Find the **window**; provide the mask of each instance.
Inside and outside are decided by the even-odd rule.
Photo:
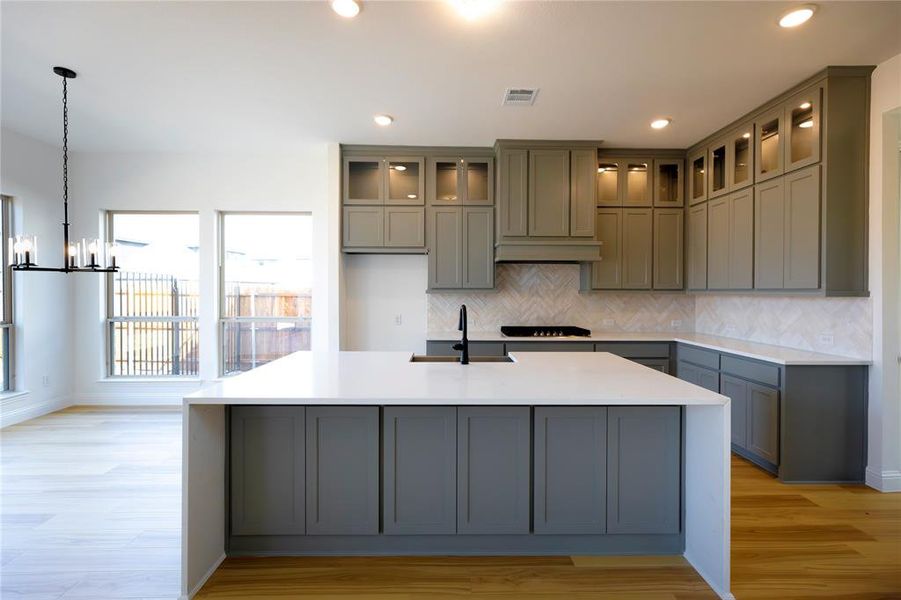
[[[109,374],[113,376],[198,376],[199,336],[198,328],[199,222],[197,214],[179,213],[111,213],[109,217],[109,237],[119,245],[117,259],[120,271],[109,275],[107,290],[109,350]]]
[[[11,231],[11,198],[4,196],[0,196],[0,242],[0,254],[2,269],[2,275],[0,275],[0,379],[0,391],[7,391],[11,389],[11,365],[10,354],[13,323],[12,300],[12,272],[9,266],[9,249],[5,241],[9,236]]]
[[[220,326],[221,370],[224,375],[248,370],[295,351],[310,349],[312,271],[311,254],[312,220],[310,214],[223,214],[221,219],[220,302],[221,319]]]

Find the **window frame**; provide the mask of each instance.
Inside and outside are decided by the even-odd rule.
[[[12,349],[14,348],[13,340],[15,329],[15,323],[13,301],[13,272],[10,265],[9,246],[5,239],[12,236],[12,197],[0,194],[0,250],[0,258],[2,266],[2,301],[3,314],[0,324],[0,345],[2,349],[3,362],[2,367],[2,385],[0,385],[0,393],[8,392],[15,389]]]
[[[105,377],[109,379],[124,380],[147,379],[159,379],[200,380],[200,367],[196,374],[167,374],[163,375],[143,374],[125,375],[113,373],[114,363],[114,331],[113,324],[118,322],[163,323],[195,322],[198,337],[201,332],[200,317],[178,316],[161,317],[157,316],[113,316],[115,281],[116,273],[110,271],[105,278],[105,305],[104,332],[106,352],[106,362]],[[198,217],[198,227],[202,227],[200,211],[150,210],[106,210],[104,217],[104,233],[105,241],[115,241],[113,221],[116,215],[189,215]],[[199,297],[202,278],[202,259],[199,247],[201,231],[198,228],[198,308],[202,305],[202,298]],[[198,341],[198,366],[203,363],[199,356],[201,348]]]
[[[225,271],[226,242],[225,229],[225,221],[227,216],[232,215],[258,216],[291,216],[312,217],[312,211],[218,211],[217,220],[217,291],[217,334],[218,374],[220,378],[235,376],[243,371],[226,372],[225,333],[225,329],[228,324],[239,323],[277,323],[282,322],[309,323],[312,328],[312,317],[270,317],[226,316]],[[312,243],[311,239],[311,262],[312,260]]]

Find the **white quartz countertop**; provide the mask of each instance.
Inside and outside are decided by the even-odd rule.
[[[821,353],[706,334],[682,332],[629,332],[594,333],[590,336],[584,337],[537,338],[533,337],[507,337],[498,332],[469,332],[468,336],[471,341],[531,342],[538,341],[569,342],[677,342],[783,365],[868,365],[872,362],[866,359]],[[430,341],[458,341],[461,335],[459,331],[429,332],[426,338]]]
[[[250,371],[227,379],[187,396],[185,404],[283,404],[420,405],[723,405],[729,401],[726,397],[605,352],[590,353],[538,352],[512,353],[513,363],[472,363],[465,366],[455,363],[411,363],[409,352],[346,352],[324,353],[298,352]]]

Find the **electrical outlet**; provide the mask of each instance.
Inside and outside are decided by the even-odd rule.
[[[830,332],[823,332],[818,335],[817,340],[820,345],[829,346],[834,345],[834,335]]]
[[[43,375],[42,378],[42,384],[45,388],[50,386],[50,376],[48,375]]]
[[[611,319],[603,319],[602,322],[602,327],[605,328],[613,328],[615,325],[615,320]]]
[[[681,320],[675,319],[671,321],[671,325],[672,329],[677,330],[681,328],[682,324]]]
[[[397,314],[396,316],[395,314],[395,325],[397,326],[401,326],[403,322],[403,319],[401,314]]]

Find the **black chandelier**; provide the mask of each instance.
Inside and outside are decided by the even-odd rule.
[[[76,72],[65,67],[55,66],[52,71],[63,79],[63,199],[64,209],[63,234],[63,267],[42,267],[37,264],[37,237],[33,235],[18,235],[9,239],[10,268],[17,271],[60,272],[64,273],[79,272],[117,272],[116,257],[117,248],[115,244],[108,243],[104,244],[100,239],[84,239],[76,243],[70,242],[68,211],[68,126],[67,81],[76,77]]]

